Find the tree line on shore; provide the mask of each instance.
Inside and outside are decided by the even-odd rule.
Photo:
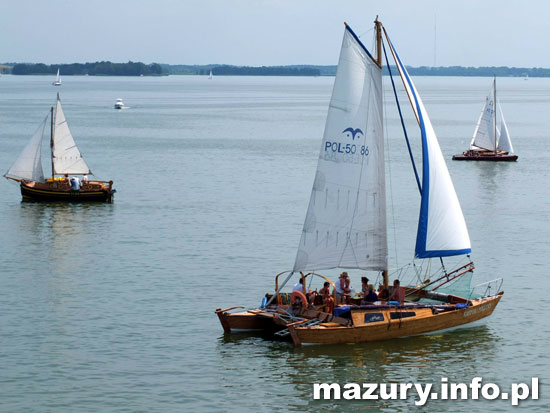
[[[117,76],[183,75],[207,75],[211,72],[215,75],[250,76],[334,76],[336,72],[336,65],[328,65],[248,66],[218,65],[174,65],[153,63],[148,65],[141,62],[115,63],[107,61],[100,62],[48,65],[40,63],[32,64],[10,63],[1,66],[3,73],[11,73],[15,75],[54,75],[59,68],[62,75],[94,75]],[[493,77],[550,77],[550,69],[542,68],[490,67],[465,67],[461,66],[439,67],[421,66],[423,67],[408,67],[409,74],[416,76],[436,76]],[[396,67],[391,67],[392,74],[397,75]],[[386,66],[383,74],[388,75],[388,70]]]
[[[107,61],[102,62],[88,63],[83,64],[79,63],[52,65],[48,65],[40,63],[36,64],[15,64],[12,69],[12,74],[17,75],[29,75],[50,74],[55,75],[59,68],[62,75],[89,75],[124,76],[159,75],[163,74],[162,67],[158,64],[154,63],[149,65],[140,62],[114,63]]]

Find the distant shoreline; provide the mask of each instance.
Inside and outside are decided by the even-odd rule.
[[[174,65],[153,63],[148,65],[140,62],[116,63],[101,61],[103,62],[48,65],[40,63],[10,63],[0,64],[0,73],[18,75],[55,75],[58,68],[63,76],[78,75],[101,76],[153,76],[176,75],[201,75],[242,76],[306,76],[310,77],[323,76],[335,76],[337,65],[297,65],[275,66],[237,66],[220,64],[200,65]],[[542,68],[488,67],[465,67],[461,66],[439,67],[420,66],[407,68],[411,75],[418,76],[496,77],[520,77],[527,78],[550,77],[550,69]],[[396,68],[391,66],[392,74],[397,74]],[[388,69],[384,68],[384,74],[388,75]]]

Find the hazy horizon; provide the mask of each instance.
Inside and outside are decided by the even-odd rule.
[[[550,29],[545,22],[550,3],[536,0],[527,3],[529,7],[517,7],[517,2],[489,0],[482,2],[471,0],[453,3],[433,0],[420,0],[414,3],[402,1],[382,4],[369,0],[351,0],[344,4],[327,0],[303,0],[296,2],[289,0],[159,0],[155,3],[142,0],[90,0],[83,2],[64,0],[4,0],[0,5],[0,37],[2,44],[0,61],[57,64],[103,61],[120,62],[136,61],[177,65],[227,64],[241,66],[336,65],[344,28],[343,22],[347,21],[368,47],[372,49],[373,21],[377,14],[405,63],[410,66],[523,67],[550,67],[550,56],[532,51],[545,49]]]

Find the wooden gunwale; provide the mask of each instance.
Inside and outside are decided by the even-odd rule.
[[[352,343],[378,341],[421,334],[445,329],[462,325],[476,321],[490,315],[500,300],[503,294],[502,292],[495,296],[471,301],[472,305],[468,307],[439,313],[428,314],[425,307],[417,310],[405,308],[396,309],[364,310],[363,313],[372,312],[384,313],[384,321],[375,322],[357,326],[346,327],[342,326],[336,327],[322,325],[305,327],[293,326],[289,329],[295,345],[300,345],[304,343],[318,343],[325,344]],[[395,320],[391,320],[388,313],[394,311],[400,312],[411,311],[419,311],[421,315]]]

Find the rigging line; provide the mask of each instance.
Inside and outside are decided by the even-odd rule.
[[[393,186],[392,175],[391,162],[390,153],[391,155],[390,146],[390,140],[388,136],[388,123],[387,116],[384,116],[385,124],[386,145],[386,149],[388,160],[388,172],[390,191],[390,201],[392,218],[393,230],[394,245],[395,255],[396,267],[399,268],[398,260],[397,245],[397,240],[396,235],[397,229],[395,221],[394,203],[393,192]],[[384,110],[387,114],[387,99],[384,99]],[[384,97],[386,92],[383,87],[384,93]]]
[[[415,175],[416,180],[419,191],[422,193],[422,191],[418,173],[415,163],[407,133],[402,113],[400,106],[396,89],[391,70],[388,58],[384,44],[382,41],[382,45],[387,66],[397,106],[402,126],[406,141],[409,154],[412,164]]]
[[[374,27],[372,27],[372,28],[358,35],[358,38],[360,38],[365,35],[369,33],[374,31]]]

